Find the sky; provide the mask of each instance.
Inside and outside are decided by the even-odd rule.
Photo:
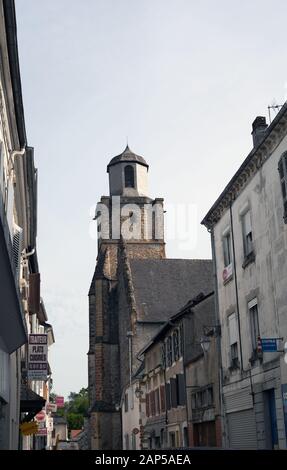
[[[200,222],[252,147],[251,125],[257,115],[268,115],[268,105],[284,103],[287,97],[286,29],[287,3],[283,0],[259,0],[235,2],[222,0],[98,0],[16,0],[19,54],[28,144],[35,148],[35,161],[39,175],[38,200],[38,248],[42,292],[50,322],[53,326],[56,342],[50,350],[55,392],[65,396],[87,385],[88,319],[88,292],[96,261],[97,243],[93,236],[92,208],[102,195],[109,195],[106,167],[111,158],[124,150],[127,140],[132,150],[145,158],[149,165],[150,197],[163,197],[167,206],[166,225],[171,225],[172,206],[191,207],[191,225],[187,230],[184,208],[177,221],[176,239],[167,240],[167,256],[179,258],[207,258],[211,256],[209,235]],[[181,241],[184,230],[191,243]]]

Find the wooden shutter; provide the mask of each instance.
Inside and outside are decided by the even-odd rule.
[[[167,410],[170,410],[171,408],[171,400],[170,383],[167,383],[166,386],[166,406]]]
[[[172,408],[176,408],[178,403],[177,390],[177,380],[173,378],[170,379],[171,393],[171,406]]]
[[[184,375],[182,374],[178,374],[177,377],[177,391],[178,405],[182,406],[185,405],[186,401],[185,384]]]
[[[155,392],[153,391],[151,391],[150,396],[150,405],[151,415],[154,416],[155,416]]]
[[[155,414],[160,414],[160,402],[159,389],[158,387],[155,391]]]
[[[160,402],[161,412],[165,412],[166,408],[166,400],[165,391],[165,387],[166,386],[162,385],[160,387]]]
[[[29,309],[30,313],[34,313],[38,314],[40,310],[40,273],[34,273],[29,275]]]

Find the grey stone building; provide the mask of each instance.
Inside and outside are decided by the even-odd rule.
[[[163,226],[163,198],[151,199],[148,195],[148,165],[143,158],[135,154],[127,147],[123,153],[112,159],[108,166],[110,189],[110,197],[102,197],[97,207],[95,218],[98,225],[98,254],[96,266],[89,293],[89,308],[90,342],[88,357],[91,449],[117,449],[122,447],[121,409],[125,393],[141,363],[138,357],[139,352],[171,315],[190,299],[193,290],[198,291],[204,289],[204,278],[211,279],[211,261],[177,260],[166,259]],[[198,269],[203,273],[200,281],[197,275]]]
[[[253,123],[253,148],[204,218],[203,223],[211,232],[214,260],[217,275],[216,290],[219,317],[222,333],[221,340],[223,409],[225,417],[224,445],[229,447],[243,449],[286,448],[287,412],[287,366],[283,351],[287,336],[287,299],[286,295],[287,267],[287,229],[286,222],[287,205],[286,201],[287,185],[287,105],[286,103],[269,126],[264,117],[258,116]],[[263,346],[269,342],[269,351]]]

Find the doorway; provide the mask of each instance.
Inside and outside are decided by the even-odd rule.
[[[275,391],[274,389],[270,389],[263,392],[264,396],[264,409],[265,431],[265,441],[266,449],[273,449],[278,448],[278,434],[277,423],[276,410]]]

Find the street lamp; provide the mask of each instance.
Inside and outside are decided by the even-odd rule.
[[[210,325],[206,326],[206,324],[203,328],[204,336],[202,336],[200,340],[200,344],[204,353],[208,352],[210,348],[211,341],[210,337],[216,337],[220,335],[221,333],[221,329],[220,325]]]
[[[209,338],[205,336],[200,339],[200,344],[202,349],[204,353],[207,353],[209,351],[210,347],[210,342],[211,342]]]

